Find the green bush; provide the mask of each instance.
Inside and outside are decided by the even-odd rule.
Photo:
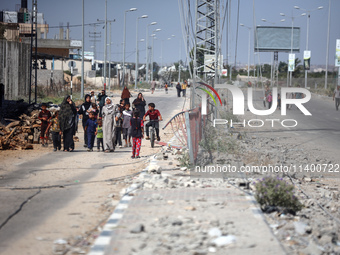
[[[264,210],[268,207],[277,207],[284,210],[288,211],[294,214],[298,211],[302,209],[302,205],[294,194],[294,186],[285,182],[282,178],[274,177],[266,177],[255,182],[256,191],[255,197],[257,201],[261,206],[262,210]]]

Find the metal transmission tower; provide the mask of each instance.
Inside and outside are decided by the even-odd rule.
[[[278,58],[278,53],[276,50],[274,53],[274,62],[273,69],[274,67],[273,73],[274,71],[273,80],[274,80],[273,85],[274,86],[278,87],[278,65],[279,67]]]
[[[196,0],[196,13],[195,17],[196,23],[195,31],[194,60],[194,72],[193,76],[195,85],[199,80],[207,80],[206,83],[209,83],[213,86],[219,82],[220,68],[215,68],[221,66],[222,57],[221,57],[220,34],[220,0]],[[194,93],[192,93],[192,106],[194,106]]]

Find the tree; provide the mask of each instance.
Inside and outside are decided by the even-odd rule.
[[[287,73],[288,68],[288,64],[285,62],[280,61],[279,64],[278,69],[279,73]]]
[[[4,35],[4,34],[6,30],[6,26],[2,24],[0,24],[0,39],[6,40],[5,36]]]
[[[304,69],[303,65],[301,65],[301,60],[298,58],[296,58],[295,61],[295,69],[292,75],[295,79],[296,78],[300,77],[303,73]]]

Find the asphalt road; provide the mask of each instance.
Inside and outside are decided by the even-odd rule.
[[[103,166],[110,164],[119,164],[123,158],[129,158],[131,153],[129,148],[125,148],[112,153],[93,153],[90,157],[82,142],[76,143],[76,151],[72,153],[58,152],[52,152],[31,162],[26,162],[20,165],[14,167],[14,170],[6,174],[0,181],[0,188],[1,192],[0,201],[0,254],[9,254],[3,252],[8,248],[16,245],[16,240],[25,235],[30,233],[31,230],[50,218],[57,211],[68,206],[78,197],[82,189],[82,185],[67,186],[63,188],[42,189],[38,188],[19,190],[12,190],[8,188],[17,187],[34,187],[41,186],[73,184],[76,182],[83,183],[99,174]],[[143,93],[147,103],[153,102],[156,104],[156,108],[160,110],[164,120],[161,126],[165,125],[167,120],[176,112],[181,111],[184,103],[184,98],[178,98],[175,93],[175,89],[170,89],[168,96],[163,90],[156,91],[152,96],[150,92]],[[119,97],[115,97],[113,102],[117,103]],[[81,137],[82,133],[78,135]]]
[[[320,153],[331,157],[337,160],[340,150],[339,136],[340,134],[340,111],[336,111],[334,101],[330,98],[313,94],[312,95],[311,100],[304,105],[308,111],[313,115],[311,116],[306,116],[294,105],[291,110],[287,110],[287,115],[283,116],[279,110],[268,116],[256,116],[248,112],[248,115],[255,119],[278,119],[281,121],[287,119],[293,119],[297,121],[297,126],[288,128],[282,126],[279,122],[275,122],[274,128],[271,128],[271,123],[267,121],[264,128],[256,128],[252,129],[254,133],[265,132],[272,132],[273,137],[282,133],[296,138],[296,145],[304,144],[304,145],[320,151]],[[255,108],[261,110],[265,109],[263,105],[263,92],[257,91],[256,90],[254,99]],[[287,122],[286,125],[292,125],[292,122]]]

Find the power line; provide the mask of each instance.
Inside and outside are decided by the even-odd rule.
[[[53,28],[57,28],[70,27],[81,27],[82,25],[83,24],[78,24],[80,25],[76,25],[62,26],[49,26],[49,29]],[[84,26],[89,26],[93,25],[104,24],[104,22],[97,22],[93,23],[90,23],[84,24]]]

